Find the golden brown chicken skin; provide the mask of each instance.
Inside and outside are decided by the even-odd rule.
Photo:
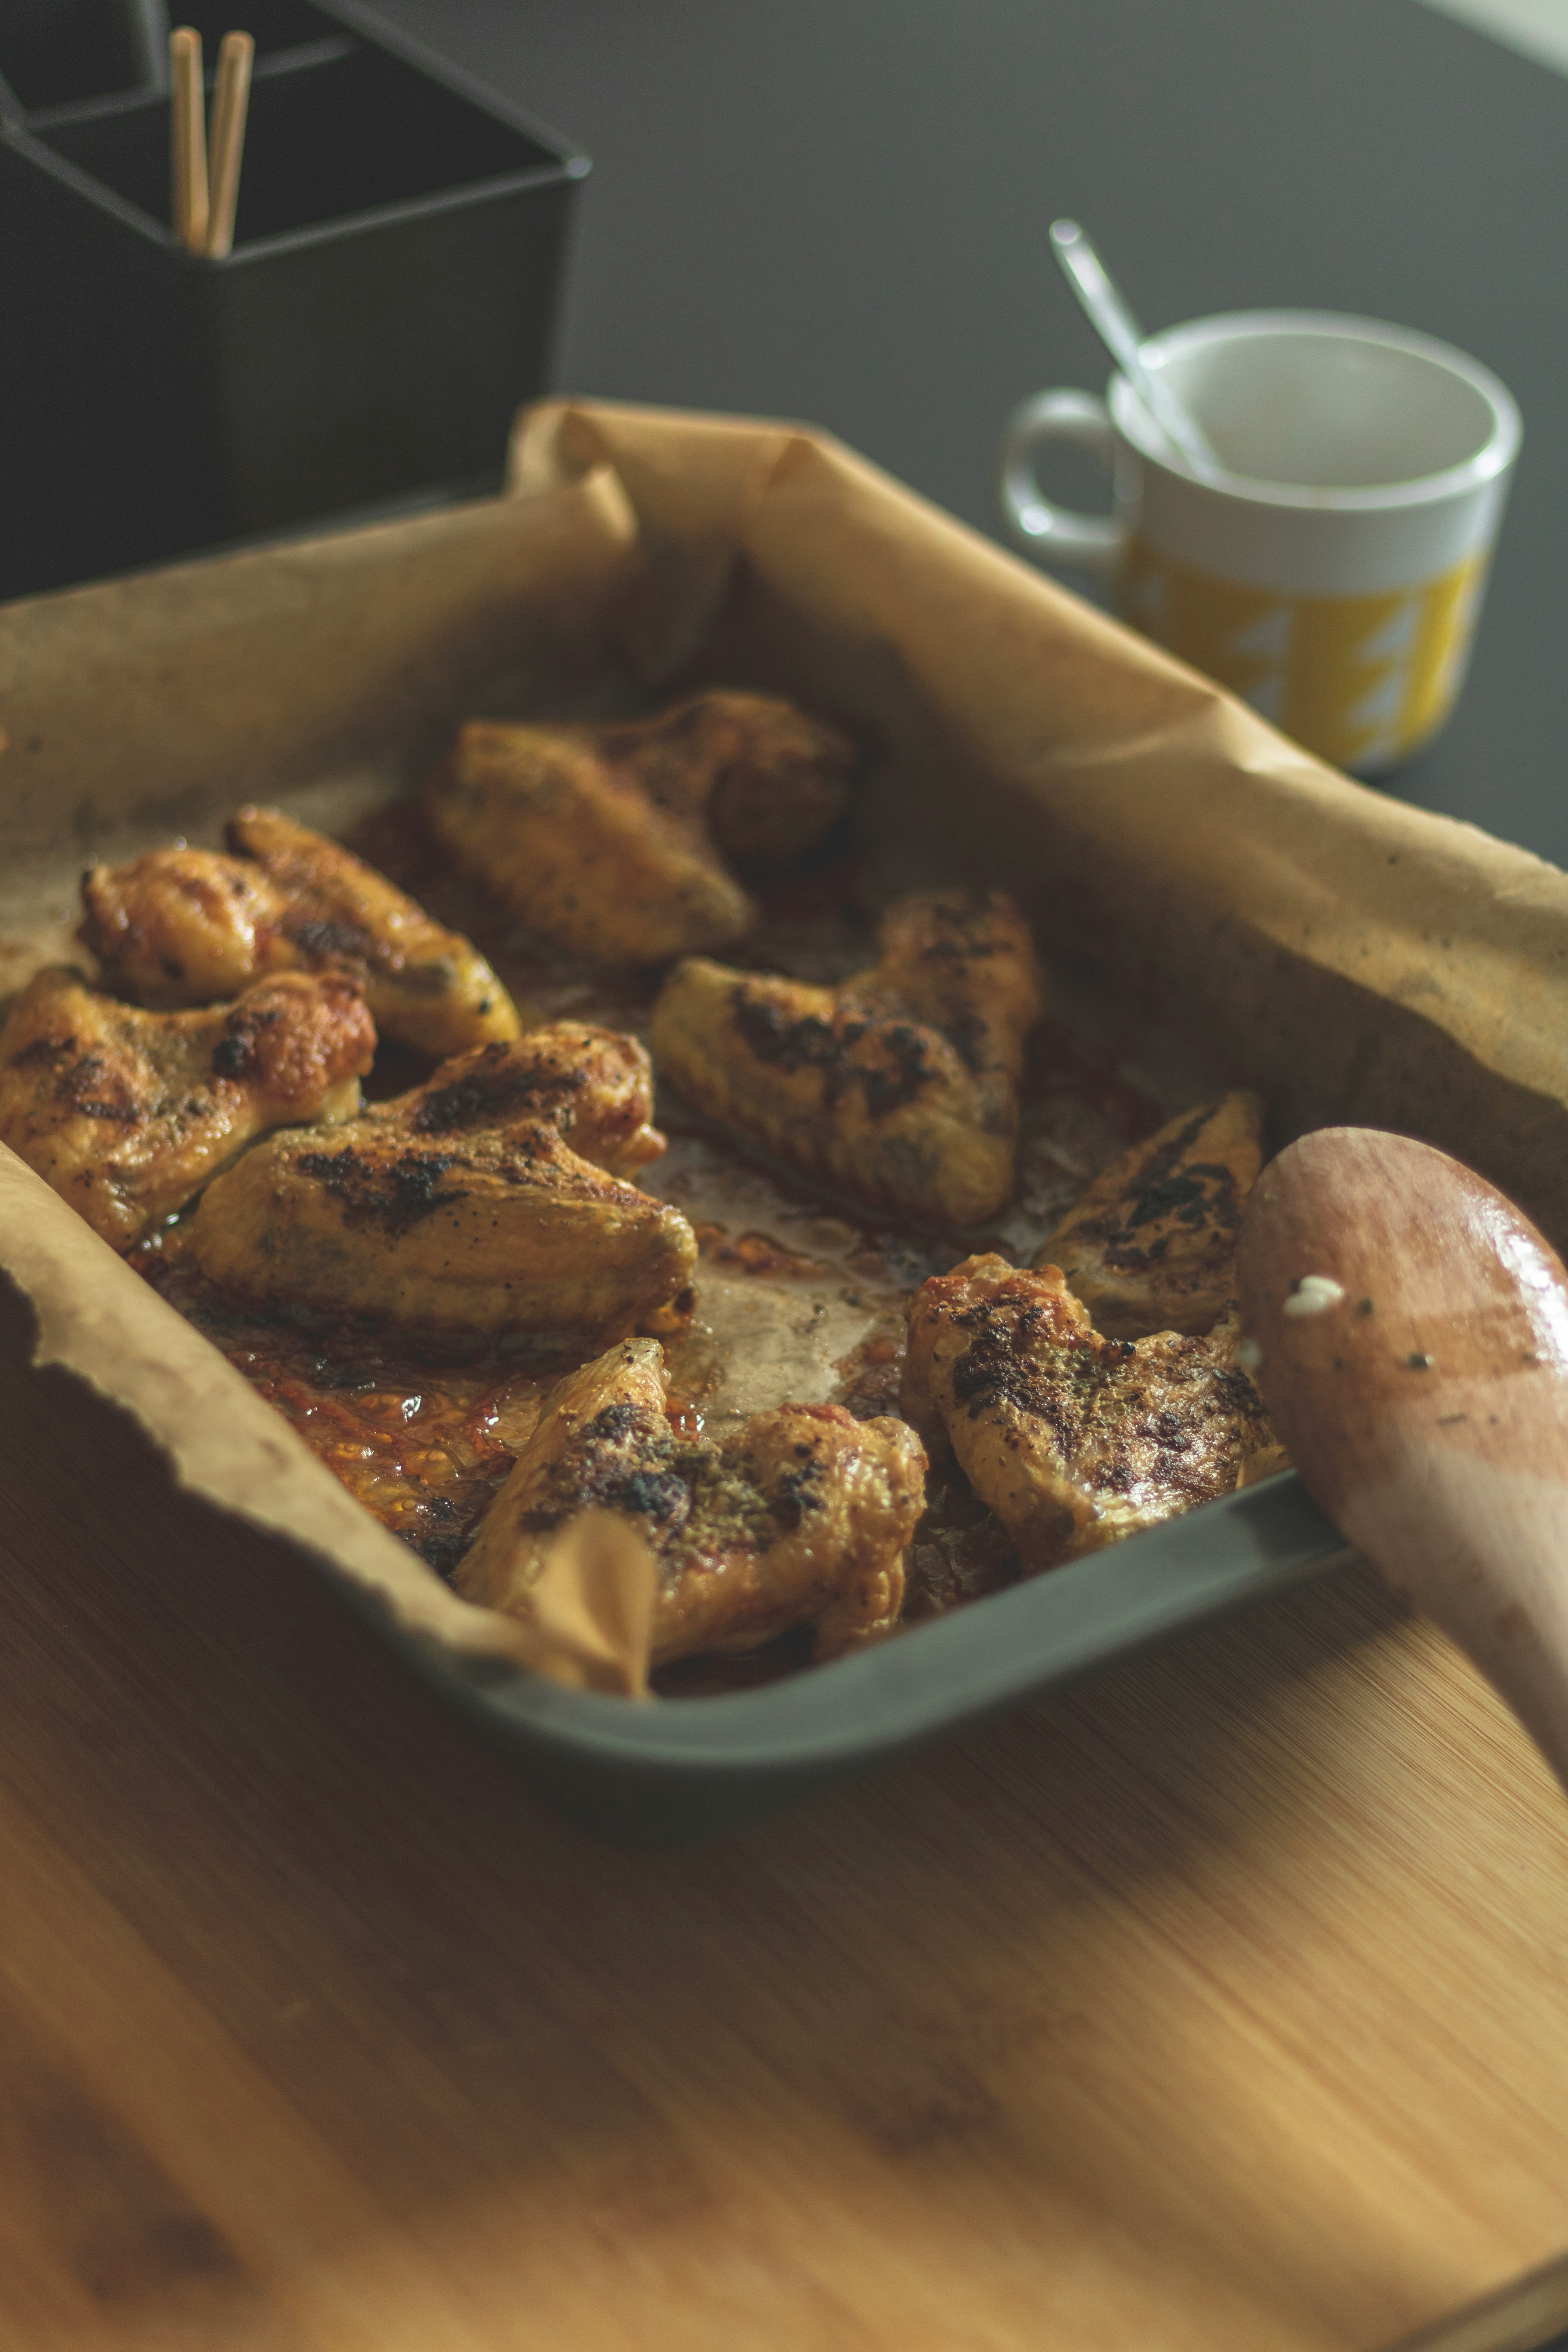
[[[1025,1043],[1046,1003],[1045,983],[1023,916],[1003,893],[914,895],[892,908],[881,927],[878,964],[835,990],[693,959],[679,965],[660,992],[650,1031],[658,1066],[689,1102],[807,1174],[894,1212],[968,1226],[995,1213],[1013,1192]]]
[[[647,720],[599,726],[469,724],[426,788],[425,805],[432,829],[466,872],[558,950],[590,961],[641,965],[738,940],[753,923],[756,909],[724,859],[747,866],[787,863],[824,836],[842,812],[853,754],[844,739],[778,699],[737,691],[696,696]]]
[[[520,1034],[516,1009],[492,970],[468,940],[435,922],[416,903],[340,845],[275,811],[247,806],[227,826],[228,855],[185,847],[156,852],[121,867],[93,866],[83,878],[84,919],[79,935],[100,963],[106,983],[142,1004],[163,1008],[210,1003],[234,995],[268,971],[340,965],[360,974],[379,1033],[437,1057]]]
[[[377,1040],[357,980],[346,974],[281,973],[251,988],[232,1006],[170,1014],[130,1006],[90,987],[68,967],[40,972],[15,1003],[0,1037],[0,1137],[116,1248],[124,1251],[183,1205],[247,1145],[272,1128],[353,1118],[360,1104],[359,1080],[369,1069]]]
[[[1029,1570],[1051,1568],[1223,1495],[1283,1464],[1259,1395],[1234,1360],[1238,1330],[1233,1316],[1207,1339],[1166,1332],[1133,1342],[1102,1337],[1056,1267],[1016,1271],[999,1256],[981,1255],[925,1283],[911,1300],[901,1408],[935,1454],[951,1447],[978,1496],[993,1509]]]
[[[1234,1295],[1236,1246],[1242,1208],[1261,1165],[1261,1098],[1237,1090],[1211,1104],[1180,1114],[1100,1174],[1044,1245],[1038,1264],[1059,1266],[1075,1295],[1089,1307],[1097,1328],[1110,1337],[1135,1338],[1160,1331],[1200,1333],[1209,1330]]]
[[[409,1326],[481,1332],[582,1330],[606,1335],[679,1327],[689,1313],[697,1241],[686,1218],[624,1179],[665,1148],[648,1123],[652,1077],[646,1052],[631,1037],[563,1022],[446,1062],[426,1083],[325,1136],[278,1139],[250,1153],[205,1196],[192,1230],[203,1274],[227,1291],[262,1302],[369,1315]]]
[[[902,1603],[905,1551],[924,1506],[925,1454],[911,1429],[890,1418],[858,1423],[836,1405],[786,1405],[756,1415],[721,1444],[677,1439],[666,1416],[666,1372],[657,1342],[632,1339],[567,1376],[547,1399],[542,1417],[458,1571],[457,1587],[468,1599],[525,1617],[548,1541],[578,1513],[595,1507],[625,1515],[646,1538],[658,1567],[653,1663],[708,1653],[751,1649],[802,1622],[816,1626],[816,1655],[832,1656],[892,1627]]]
[[[743,869],[788,866],[826,837],[844,812],[857,756],[847,738],[780,698],[731,688],[700,691],[645,719],[603,725],[588,731],[599,756],[612,771],[633,775],[654,807],[702,818],[712,845],[725,859]]]

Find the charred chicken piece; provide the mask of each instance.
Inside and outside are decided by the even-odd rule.
[[[281,1137],[248,1154],[205,1196],[192,1229],[201,1270],[221,1287],[253,1300],[370,1315],[405,1325],[476,1331],[581,1330],[606,1334],[679,1328],[688,1315],[696,1239],[685,1217],[624,1179],[666,1147],[648,1122],[652,1079],[647,1054],[631,1037],[562,1022],[445,1062],[426,1083],[325,1136]]]
[[[1046,986],[1025,921],[1011,899],[1001,894],[938,893],[911,896],[892,907],[880,928],[879,963],[835,990],[693,959],[681,964],[665,984],[652,1015],[651,1038],[658,1067],[694,1106],[760,1144],[800,1171],[893,1211],[967,1226],[996,1213],[1013,1191],[1025,1040],[1046,1005]]]
[[[1039,1253],[1038,1265],[1059,1266],[1074,1294],[1085,1303],[1099,1331],[1123,1339],[1163,1331],[1202,1333],[1210,1329],[1234,1295],[1235,1253],[1242,1207],[1260,1168],[1261,1098],[1239,1090],[1201,1108],[1181,1114],[1100,1174]]]
[[[466,940],[440,926],[385,878],[337,844],[274,810],[246,807],[227,825],[228,855],[184,848],[156,852],[117,869],[96,865],[82,879],[85,917],[78,936],[100,961],[106,983],[143,1004],[162,1008],[211,1003],[232,996],[268,971],[341,965],[360,974],[379,1033],[439,1058],[487,1041],[516,1037],[521,1024],[511,1000],[487,962]]]
[[[0,1137],[117,1249],[126,1250],[183,1205],[253,1140],[275,1127],[352,1118],[360,1105],[359,1078],[369,1070],[377,1041],[357,978],[344,973],[282,973],[250,989],[234,1005],[199,1012],[158,1013],[130,1006],[89,986],[74,970],[54,966],[37,974],[14,1004],[0,1038]]]
[[[853,755],[845,739],[774,698],[739,692],[699,694],[648,720],[602,726],[469,724],[425,790],[428,823],[458,864],[516,916],[564,953],[600,962],[643,964],[740,940],[754,920],[755,908],[723,861],[752,866],[788,863],[826,835],[843,810]]]
[[[628,1340],[572,1373],[557,1386],[457,1574],[458,1589],[468,1599],[525,1617],[546,1544],[576,1514],[594,1507],[625,1515],[647,1538],[660,1572],[654,1622],[654,1664],[706,1653],[751,1649],[803,1622],[816,1627],[816,1655],[832,1656],[890,1628],[902,1606],[905,1551],[924,1506],[925,1454],[905,1423],[887,1417],[860,1423],[837,1405],[785,1405],[756,1415],[720,1444],[678,1440],[666,1415],[666,1377],[660,1347],[645,1339]]]
[[[734,689],[715,689],[696,694],[647,719],[594,730],[600,756],[614,769],[633,773],[654,807],[700,818],[720,856],[742,870],[772,871],[791,865],[826,836],[843,814],[857,760],[849,740],[781,698]]]
[[[1026,1570],[1045,1570],[1100,1548],[1285,1465],[1260,1398],[1234,1357],[1239,1331],[1234,1312],[1207,1339],[1167,1332],[1133,1342],[1102,1337],[1056,1267],[1017,1271],[999,1256],[981,1255],[925,1283],[910,1300],[902,1410],[936,1454],[951,1446],[973,1486],[1003,1524]]]

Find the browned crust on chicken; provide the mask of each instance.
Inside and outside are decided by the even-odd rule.
[[[647,1539],[658,1569],[653,1651],[655,1664],[699,1654],[751,1649],[804,1622],[816,1627],[816,1654],[827,1657],[891,1628],[902,1605],[904,1553],[924,1505],[925,1456],[911,1430],[891,1418],[859,1423],[836,1405],[787,1405],[754,1416],[721,1444],[677,1439],[666,1416],[663,1353],[653,1340],[633,1339],[579,1369],[559,1384],[457,1574],[458,1588],[467,1598],[526,1617],[549,1540],[582,1511],[603,1508],[627,1517]]]
[[[465,870],[511,912],[564,953],[597,961],[649,964],[689,950],[728,945],[750,929],[756,910],[724,862],[727,856],[747,867],[789,861],[825,835],[842,812],[852,754],[843,739],[777,698],[736,691],[695,695],[650,719],[600,726],[469,724],[426,787],[425,804],[432,829]]]
[[[199,1012],[157,1013],[128,1005],[90,987],[68,967],[42,971],[16,1001],[0,1038],[0,1139],[48,1182],[112,1245],[123,1251],[188,1202],[216,1173],[268,1129],[351,1117],[359,1106],[359,1078],[370,1069],[376,1036],[357,979],[343,973],[282,973],[257,984],[231,1006]]]
[[[665,1148],[650,1125],[651,1074],[647,1054],[631,1037],[563,1022],[510,1043],[491,1045],[442,1065],[426,1085],[370,1110],[328,1137],[298,1137],[252,1152],[207,1192],[192,1227],[197,1258],[208,1279],[244,1297],[321,1311],[358,1312],[412,1326],[479,1331],[584,1330],[605,1334],[676,1328],[689,1316],[697,1240],[685,1217],[623,1179]]]
[[[725,859],[746,870],[788,866],[825,838],[843,814],[857,758],[848,739],[782,698],[732,688],[695,693],[649,719],[585,730],[609,770],[633,775],[654,805],[702,817],[710,841]]]
[[[81,877],[83,915],[77,937],[97,960],[106,985],[136,1003],[161,1011],[210,1004],[233,997],[272,969],[300,969],[301,958],[280,938],[286,903],[260,868],[247,860],[205,850],[184,847],[158,851],[119,867],[93,865]]]
[[[208,1004],[231,996],[269,971],[344,968],[360,975],[379,1033],[439,1057],[519,1032],[517,1011],[493,971],[468,940],[434,921],[416,903],[340,845],[276,811],[246,806],[227,824],[228,855],[185,847],[156,852],[119,868],[94,866],[82,878],[84,918],[79,935],[100,963],[107,984],[137,1002],[158,1009]]]
[[[1089,1308],[1097,1328],[1109,1336],[1131,1339],[1161,1331],[1200,1333],[1209,1330],[1234,1295],[1236,1246],[1242,1208],[1261,1165],[1262,1100],[1253,1092],[1236,1091],[1198,1108],[1181,1113],[1099,1176],[1045,1244],[1037,1263],[1060,1267],[1071,1290]]]
[[[1013,1191],[1024,1045],[1046,1002],[1046,988],[1026,922],[1005,895],[936,892],[899,901],[881,925],[879,963],[836,990],[690,959],[669,977],[654,1008],[650,1033],[659,1068],[690,1102],[802,1171],[894,1211],[966,1226],[994,1213]]]
[[[1101,1336],[1058,1269],[1016,1270],[999,1256],[982,1255],[924,1284],[907,1308],[910,1333],[900,1406],[934,1451],[950,1443],[971,1484],[1005,1527],[1026,1569],[1047,1569],[1152,1526],[1233,1489],[1281,1460],[1260,1397],[1234,1359],[1237,1329],[1233,1317],[1208,1339],[1166,1332],[1133,1342]]]

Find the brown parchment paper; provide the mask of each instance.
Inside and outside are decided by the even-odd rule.
[[[344,823],[406,784],[472,709],[521,708],[592,689],[610,667],[611,625],[639,565],[636,520],[606,472],[529,503],[490,500],[417,521],[212,562],[0,607],[0,1003],[41,961],[70,957],[78,870],[87,855],[130,856],[177,835],[216,840],[225,813],[245,797],[275,798],[328,825]],[[276,1412],[14,1155],[0,1146],[0,1270],[31,1304],[37,1366],[60,1366],[130,1412],[185,1490],[304,1549],[378,1601],[409,1634],[470,1656],[494,1656],[557,1672],[571,1627],[535,1629],[463,1601],[360,1507]],[[595,1639],[586,1638],[581,1679],[594,1685]]]
[[[1561,1244],[1568,1236],[1568,876],[1527,852],[1350,781],[1302,751],[1222,690],[916,498],[825,436],[596,404],[553,403],[519,420],[512,478],[525,494],[612,466],[639,517],[650,564],[629,645],[646,675],[660,680],[693,668],[811,695],[879,739],[889,823],[937,830],[955,865],[1005,882],[1030,900],[1047,953],[1069,953],[1222,1057],[1235,1076],[1262,1088],[1284,1128],[1339,1119],[1408,1129],[1470,1160],[1519,1199]]]
[[[0,608],[0,996],[68,944],[81,857],[129,856],[178,834],[209,840],[237,800],[265,796],[331,827],[407,786],[458,720],[476,713],[623,707],[636,692],[710,677],[780,688],[858,728],[874,751],[873,822],[1027,899],[1048,954],[1075,961],[1268,1095],[1282,1131],[1335,1118],[1405,1129],[1471,1160],[1521,1202],[1561,1245],[1568,1233],[1568,877],[1521,851],[1345,781],[1295,748],[1215,688],[949,520],[825,437],[794,427],[558,401],[519,420],[509,496],[406,523],[226,558]],[[529,1660],[528,1629],[462,1602],[354,1503],[268,1405],[28,1171],[0,1150],[0,1267],[33,1303],[38,1362],[61,1364],[128,1409],[189,1489],[304,1547],[374,1594],[407,1631],[452,1649]]]

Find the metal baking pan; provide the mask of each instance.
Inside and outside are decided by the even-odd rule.
[[[81,857],[125,857],[178,833],[207,839],[237,800],[279,796],[335,832],[415,782],[464,716],[552,708],[617,685],[667,694],[677,673],[782,690],[854,726],[877,754],[869,813],[889,852],[1016,889],[1068,968],[1120,979],[1270,1101],[1283,1134],[1336,1118],[1405,1129],[1482,1163],[1552,1233],[1568,1220],[1568,1097],[1560,1048],[1568,1007],[1568,879],[1505,845],[1333,778],[1241,709],[823,442],[790,429],[553,404],[525,423],[513,499],[18,604],[0,615],[0,991],[68,950]],[[77,1376],[142,1433],[161,1550],[189,1543],[222,1571],[213,1511],[278,1558],[305,1559],[472,1722],[550,1805],[595,1832],[648,1844],[706,1837],[939,1738],[1171,1634],[1289,1590],[1345,1555],[1293,1475],[1266,1483],[837,1662],[749,1690],[636,1704],[565,1690],[523,1674],[483,1625],[361,1508],[237,1373],[40,1185],[34,1209],[0,1210],[0,1262],[38,1311],[37,1353],[20,1316],[1,1316],[0,1375],[19,1394],[36,1361]],[[43,1393],[60,1445],[12,1446],[0,1472],[6,1496],[74,1492],[62,1385]]]
[[[493,1738],[553,1809],[583,1828],[625,1843],[657,1847],[707,1839],[1047,1692],[1088,1671],[1227,1612],[1277,1596],[1352,1556],[1293,1473],[1286,1473],[1060,1569],[1024,1581],[867,1650],[753,1690],[645,1705],[572,1691],[510,1669],[467,1664],[408,1643],[408,1656]]]

